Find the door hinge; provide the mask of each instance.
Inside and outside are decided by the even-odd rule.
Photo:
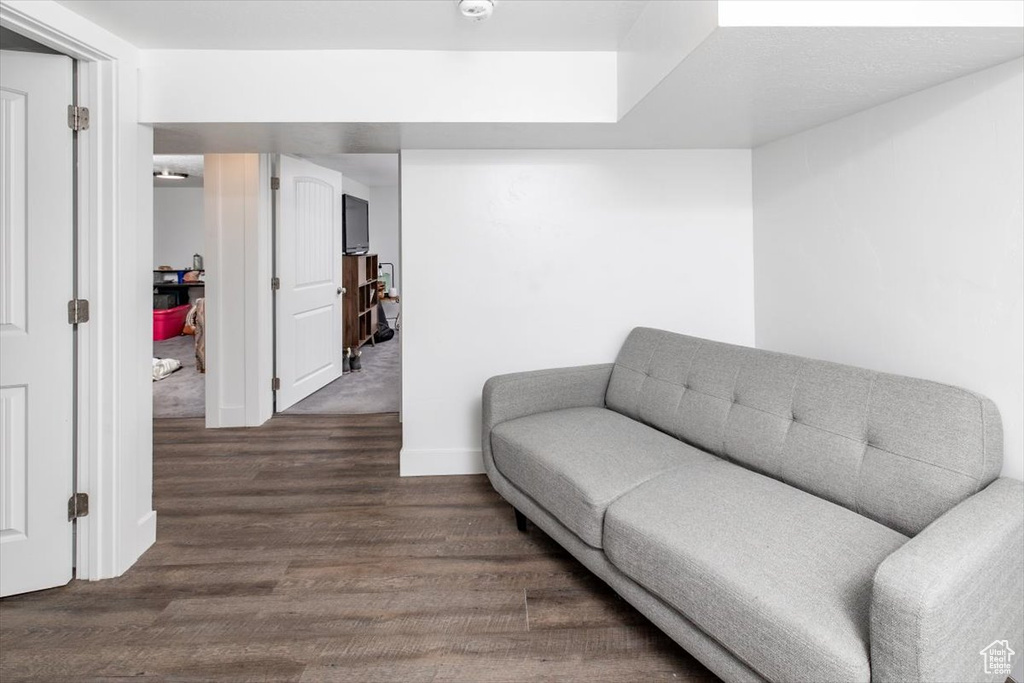
[[[89,129],[90,114],[88,108],[74,105],[68,105],[68,126],[73,131],[80,131]]]
[[[281,387],[281,382],[279,377],[272,377],[272,389],[275,391],[279,391]]]
[[[280,177],[271,177],[270,181],[270,185],[272,190],[280,190]]]
[[[280,289],[281,285],[280,277],[273,277],[271,283],[271,287],[272,291],[276,291]]]
[[[89,511],[89,496],[85,493],[76,493],[69,498],[68,505],[68,520],[71,521],[88,515]]]
[[[75,325],[88,322],[90,317],[88,300],[82,299],[73,299],[68,302],[67,308],[68,312],[68,324]]]

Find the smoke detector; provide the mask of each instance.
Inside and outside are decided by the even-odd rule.
[[[490,17],[494,9],[494,4],[493,0],[459,0],[458,5],[459,10],[464,17],[476,21],[484,20]]]

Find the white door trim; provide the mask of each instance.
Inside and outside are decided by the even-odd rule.
[[[208,428],[258,426],[271,417],[273,410],[272,374],[273,364],[271,265],[271,160],[268,154],[213,154],[205,156],[204,208],[207,274],[206,295],[206,424]]]
[[[152,442],[150,385],[147,343],[150,338],[148,283],[151,256],[140,263],[140,256],[152,250],[152,186],[142,174],[151,167],[152,129],[137,124],[138,50],[127,43],[54,2],[5,1],[0,7],[0,24],[78,60],[78,103],[91,109],[90,130],[80,133],[78,186],[79,210],[79,297],[91,300],[91,321],[79,326],[78,345],[79,389],[78,490],[90,494],[90,515],[78,520],[77,577],[89,580],[121,575],[155,540],[156,516],[152,509]]]

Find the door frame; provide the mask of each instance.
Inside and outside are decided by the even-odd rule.
[[[205,424],[207,428],[259,426],[273,415],[273,293],[271,287],[273,249],[271,224],[272,204],[271,176],[272,160],[268,153],[204,154],[204,203],[207,276],[206,285],[206,323]],[[227,324],[229,308],[236,324]]]
[[[148,366],[150,331],[147,270],[152,251],[152,183],[144,182],[152,165],[152,128],[138,125],[138,49],[54,2],[5,1],[0,7],[0,24],[77,60],[77,92],[79,105],[90,108],[90,128],[78,134],[77,214],[78,222],[78,297],[90,300],[91,319],[78,327],[77,368],[77,489],[90,495],[90,514],[77,520],[75,562],[77,578],[94,580],[121,575],[155,541],[156,514],[152,507],[152,418]]]

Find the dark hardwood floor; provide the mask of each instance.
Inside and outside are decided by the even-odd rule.
[[[398,478],[400,429],[395,415],[277,417],[263,427],[245,430],[205,430],[199,419],[168,419],[155,421],[154,503],[158,513],[158,541],[124,577],[104,582],[84,582],[0,601],[0,680],[78,681],[138,677],[179,680],[312,681],[709,681],[718,680],[537,529],[518,534],[511,508],[500,499],[483,476]]]

